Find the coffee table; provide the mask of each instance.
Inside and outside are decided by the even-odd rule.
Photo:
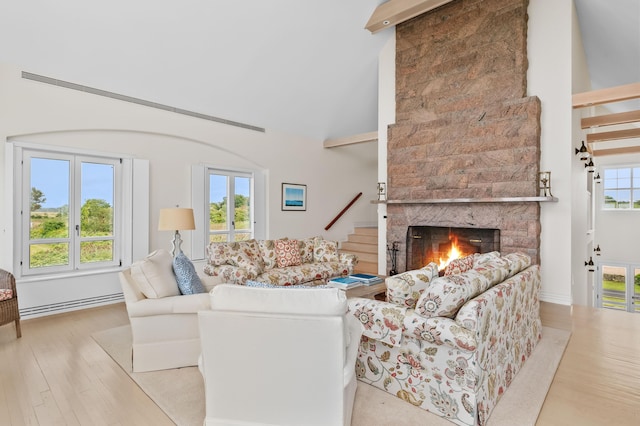
[[[383,282],[374,284],[368,286],[364,285],[350,289],[346,290],[346,294],[347,298],[357,297],[375,299],[381,295],[384,301],[384,296],[386,292],[386,285],[384,281]]]

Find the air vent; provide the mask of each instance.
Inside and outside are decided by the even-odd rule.
[[[228,125],[265,133],[265,129],[260,127],[199,113],[190,111],[136,98],[81,85],[60,80],[23,71],[22,78],[40,82],[79,91],[132,103],[185,115],[205,120],[212,121]]]
[[[20,316],[24,319],[31,317],[33,318],[60,312],[72,311],[89,307],[114,303],[124,301],[123,293],[116,293],[107,295],[90,298],[80,299],[50,304],[31,307],[30,308],[20,309]]]

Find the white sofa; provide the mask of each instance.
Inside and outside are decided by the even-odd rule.
[[[228,284],[222,284],[214,288],[211,294],[211,310],[199,312],[202,353],[201,369],[205,383],[206,426],[248,425],[311,426],[337,426],[350,425],[357,384],[355,366],[358,344],[362,331],[360,323],[347,313],[347,301],[344,291],[333,288],[296,290],[284,288],[259,288]]]
[[[181,295],[173,270],[173,257],[165,250],[158,250],[119,273],[119,277],[131,325],[133,340],[133,372],[141,372],[192,366],[196,366],[201,350],[197,312],[210,309],[210,298],[208,291],[215,285],[210,277],[200,276],[205,293]]]

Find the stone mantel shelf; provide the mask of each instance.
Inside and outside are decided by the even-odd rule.
[[[557,202],[559,198],[552,196],[535,196],[531,197],[512,197],[463,198],[435,199],[402,200],[372,200],[371,204],[442,204],[465,203],[511,203],[534,202]]]

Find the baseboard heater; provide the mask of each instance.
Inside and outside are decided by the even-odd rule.
[[[124,301],[123,293],[117,293],[106,295],[93,297],[49,304],[20,309],[20,315],[22,319],[29,317],[35,317],[58,312],[71,311],[93,306],[102,305]]]

